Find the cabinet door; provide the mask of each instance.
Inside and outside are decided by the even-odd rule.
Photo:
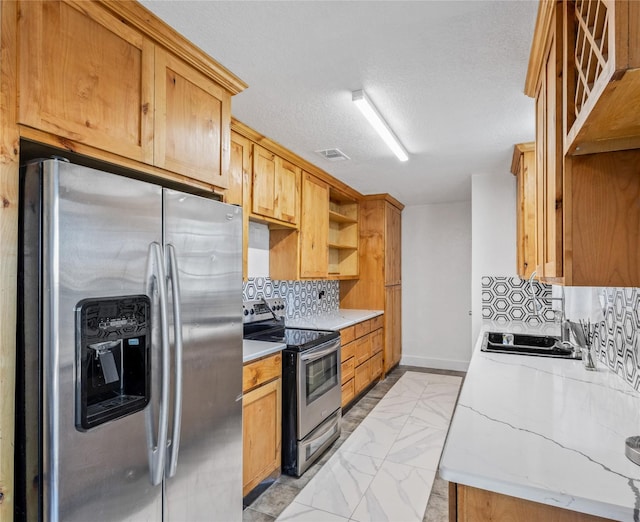
[[[305,172],[303,176],[302,189],[302,204],[300,235],[300,263],[301,277],[307,278],[325,278],[328,274],[328,247],[329,207],[329,188],[327,184]]]
[[[537,262],[537,223],[536,194],[535,149],[522,150],[528,143],[516,146],[520,151],[517,174],[517,207],[516,211],[517,219],[517,273],[522,278],[528,278],[536,268]]]
[[[257,145],[254,145],[253,152],[252,201],[252,213],[276,219],[276,155]]]
[[[401,360],[402,346],[401,311],[401,285],[390,286],[385,288],[385,325],[384,329],[385,335],[384,360],[385,374]]]
[[[538,207],[538,275],[544,278],[561,278],[563,274],[563,219],[562,108],[562,80],[560,72],[562,65],[561,17],[559,17],[561,4],[557,6],[554,21],[556,30],[551,32],[545,64],[541,76],[536,99],[536,136]]]
[[[243,279],[248,278],[247,260],[248,262],[248,236],[250,199],[251,177],[251,152],[252,146],[250,141],[244,137],[232,131],[231,136],[231,146],[229,176],[229,186],[226,192],[226,202],[232,204],[241,205],[245,210],[243,213]]]
[[[262,480],[280,468],[281,454],[281,378],[259,387],[243,396],[243,497],[257,486]]]
[[[154,165],[221,188],[228,187],[228,173],[230,153],[230,95],[226,90],[167,51],[156,47],[155,60],[155,86],[156,106],[154,148]]]
[[[389,203],[385,203],[385,285],[393,285],[400,284],[401,280],[401,211]]]
[[[82,2],[77,7],[60,1],[38,2],[20,2],[19,32],[19,100],[18,119],[19,123],[126,157],[151,164],[153,160],[153,108],[154,45],[124,22],[110,15],[94,3]]]
[[[276,218],[284,222],[295,224],[299,224],[300,193],[301,177],[301,169],[293,164],[276,156],[276,175],[275,192]]]

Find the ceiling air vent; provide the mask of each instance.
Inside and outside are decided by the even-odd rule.
[[[327,149],[314,151],[328,161],[340,161],[349,160],[350,158],[345,154],[337,148]]]

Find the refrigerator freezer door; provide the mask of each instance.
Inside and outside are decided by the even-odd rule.
[[[242,215],[239,208],[200,197],[164,189],[165,252],[174,251],[180,285],[183,344],[183,377],[181,424],[175,475],[169,476],[169,464],[165,481],[165,517],[170,522],[211,520],[238,521],[242,520],[242,414],[240,398],[242,388],[242,265],[241,261]],[[170,437],[173,432],[171,421],[176,411],[173,407],[170,416]],[[170,333],[171,340],[175,338],[174,324]],[[169,302],[174,298],[170,289]]]
[[[41,290],[43,320],[42,393],[43,410],[41,424],[43,451],[41,478],[44,520],[88,521],[162,520],[162,486],[152,487],[150,480],[145,419],[149,407],[157,411],[158,383],[158,317],[151,312],[151,343],[152,373],[151,404],[146,409],[84,431],[76,427],[77,354],[76,307],[83,299],[147,294],[147,268],[150,244],[161,241],[162,194],[161,187],[63,162],[48,160],[41,164],[41,169],[30,166],[25,176],[41,175],[43,192]],[[151,309],[157,311],[157,294],[151,291]],[[26,202],[24,212],[37,212],[37,206]],[[31,284],[38,277],[27,277],[24,284]],[[26,381],[37,382],[37,376],[27,376]],[[106,318],[115,326],[120,318]],[[112,368],[108,380],[118,377]]]

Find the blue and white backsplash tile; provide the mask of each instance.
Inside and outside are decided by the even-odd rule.
[[[551,286],[537,281],[533,281],[530,288],[528,280],[523,280],[517,277],[485,276],[481,278],[482,290],[482,317],[486,320],[490,320],[500,323],[506,323],[510,321],[519,321],[531,324],[553,321],[555,316],[551,306]],[[540,306],[539,315],[535,313],[533,300],[531,293],[532,289]]]
[[[273,280],[267,277],[248,278],[243,284],[243,300],[253,300],[263,298],[281,298],[286,299],[286,317],[290,319],[305,317],[339,310],[339,281],[316,280],[306,281],[293,281]]]

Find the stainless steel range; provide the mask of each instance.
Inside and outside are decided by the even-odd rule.
[[[284,343],[288,346],[283,351],[282,461],[282,472],[289,475],[299,476],[340,436],[341,406],[340,339],[339,332],[318,330],[285,328],[285,301],[281,299],[262,299],[243,302],[244,338],[249,339]]]

